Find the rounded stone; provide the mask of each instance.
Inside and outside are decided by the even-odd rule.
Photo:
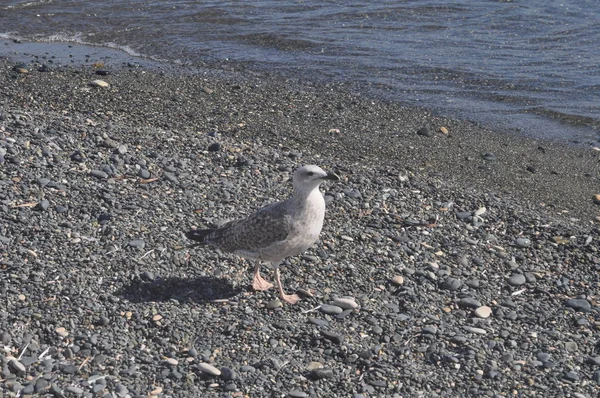
[[[291,398],[304,398],[309,396],[304,392],[300,390],[293,390],[289,392],[288,395]]]
[[[477,308],[482,306],[481,302],[471,297],[466,297],[464,298],[463,298],[458,301],[458,305],[463,308]]]
[[[341,307],[334,305],[323,304],[320,308],[321,312],[325,313],[326,314],[335,315],[340,313],[344,311],[343,310]]]
[[[565,304],[566,306],[574,309],[577,311],[587,312],[591,310],[591,305],[588,300],[582,299],[568,299]]]
[[[220,150],[221,148],[221,144],[217,142],[210,144],[208,148],[208,151],[212,152],[216,152]]]
[[[519,247],[520,248],[526,248],[531,246],[531,240],[527,238],[517,238],[515,241],[515,246]]]
[[[431,137],[433,135],[431,131],[426,127],[423,127],[417,130],[417,134],[423,136],[427,137]]]
[[[90,85],[96,87],[106,88],[109,87],[109,84],[106,82],[102,80],[97,79],[90,82]]]
[[[24,374],[26,371],[26,369],[24,365],[16,359],[12,359],[10,362],[10,366],[15,373],[18,374]]]
[[[198,364],[198,369],[202,371],[204,373],[214,376],[219,376],[221,375],[221,371],[212,365],[211,365],[207,363],[203,362]]]
[[[455,291],[459,289],[462,285],[462,281],[459,279],[451,277],[448,277],[442,281],[440,285],[440,288],[444,290]]]
[[[334,374],[332,370],[328,368],[316,368],[318,369],[313,369],[309,374],[309,378],[316,380],[326,379],[333,378]]]
[[[513,274],[507,281],[509,285],[516,286],[520,286],[526,283],[526,277],[522,274]]]
[[[335,298],[331,304],[331,305],[339,307],[343,309],[354,309],[358,308],[358,304],[356,302],[353,298]]]
[[[105,172],[101,170],[92,170],[90,173],[91,176],[101,179],[106,179],[108,178],[108,174]]]
[[[485,319],[489,317],[492,313],[492,311],[490,307],[486,306],[480,306],[482,307],[478,307],[474,312],[475,316],[479,318]]]
[[[273,309],[283,307],[283,306],[282,302],[278,299],[274,299],[274,300],[269,301],[266,306],[269,309]]]
[[[399,286],[404,284],[404,277],[401,275],[396,275],[391,278],[391,283],[395,285]]]

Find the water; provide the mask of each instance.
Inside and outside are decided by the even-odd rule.
[[[81,43],[120,48],[132,54],[173,63],[216,65],[226,62],[252,69],[275,72],[304,79],[345,82],[370,95],[426,108],[444,115],[472,120],[499,130],[515,130],[524,135],[599,145],[600,132],[600,2],[593,0],[554,1],[550,0],[442,1],[420,0],[390,1],[335,1],[291,0],[269,1],[113,0],[93,1],[25,0],[0,0],[0,37]]]

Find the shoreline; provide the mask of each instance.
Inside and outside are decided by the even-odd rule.
[[[239,117],[240,123],[248,124],[244,119],[252,120],[256,128],[235,130],[244,139],[260,133],[260,126],[268,122],[274,133],[260,138],[267,140],[274,135],[271,145],[278,145],[277,139],[288,140],[332,156],[337,155],[329,147],[334,147],[353,155],[367,157],[374,163],[384,159],[400,169],[408,168],[416,172],[443,180],[460,188],[488,190],[500,194],[509,194],[538,206],[547,206],[557,213],[562,212],[587,221],[600,218],[600,207],[594,203],[593,197],[600,192],[600,148],[573,145],[565,142],[527,137],[510,131],[496,132],[491,128],[468,121],[458,120],[434,114],[425,109],[407,107],[402,104],[365,97],[338,83],[321,84],[282,79],[262,73],[220,69],[210,69],[166,64],[128,55],[117,49],[94,47],[91,55],[78,49],[74,58],[67,55],[72,46],[64,43],[55,43],[60,48],[57,67],[50,63],[50,68],[80,68],[92,78],[95,63],[116,74],[142,72],[138,76],[139,83],[151,85],[149,81],[142,83],[141,75],[148,73],[170,80],[170,85],[185,77],[218,81],[221,86],[240,81],[246,91],[255,90],[254,96],[274,97],[273,107],[280,114],[265,122],[250,115]],[[187,97],[193,96],[198,88],[186,84],[181,87]],[[35,55],[33,61],[43,64],[53,57],[46,51],[44,56]],[[225,100],[233,106],[241,107],[230,94]],[[307,109],[294,109],[294,102],[304,102]],[[33,54],[19,53],[19,60],[30,59]],[[329,139],[328,145],[312,144],[323,138]],[[417,131],[423,128],[428,130],[427,136],[419,135]],[[50,45],[46,43],[36,43],[34,49]],[[307,125],[302,126],[293,119],[307,121]],[[175,128],[184,129],[184,125],[173,124]],[[360,120],[353,120],[353,114],[359,115]]]
[[[274,80],[257,73],[167,71],[103,66],[109,73],[97,76],[98,67],[79,65],[18,73],[14,61],[0,59],[0,148],[4,161],[0,165],[0,299],[6,310],[1,315],[0,387],[8,396],[46,394],[58,396],[267,397],[481,396],[548,397],[548,391],[596,397],[600,383],[600,360],[595,337],[600,326],[598,228],[599,207],[591,198],[600,191],[600,151],[503,134],[466,122],[363,97],[338,86]],[[182,231],[240,216],[290,194],[289,174],[300,164],[315,164],[342,175],[342,181],[322,187],[328,201],[325,225],[319,242],[304,255],[286,260],[282,283],[291,290],[308,292],[298,304],[281,306],[273,291],[255,292],[248,288],[251,267],[235,257],[208,250],[178,250],[186,242]],[[322,305],[350,295],[359,307],[326,313]],[[108,88],[89,85],[96,78],[108,82]]]

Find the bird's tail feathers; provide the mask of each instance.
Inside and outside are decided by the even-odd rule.
[[[188,239],[203,243],[206,243],[205,240],[206,237],[211,234],[216,230],[214,229],[205,229],[201,230],[197,229],[193,229],[187,232],[186,231],[186,236]]]

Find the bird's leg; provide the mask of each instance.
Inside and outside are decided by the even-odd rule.
[[[257,262],[256,266],[255,267],[252,286],[254,290],[263,291],[269,289],[274,285],[261,277],[260,272],[260,262]]]
[[[279,264],[273,264],[273,265],[275,269],[276,283],[278,288],[281,299],[291,304],[295,304],[300,299],[298,295],[294,294],[290,295],[285,294],[280,278],[280,271],[278,265]]]

